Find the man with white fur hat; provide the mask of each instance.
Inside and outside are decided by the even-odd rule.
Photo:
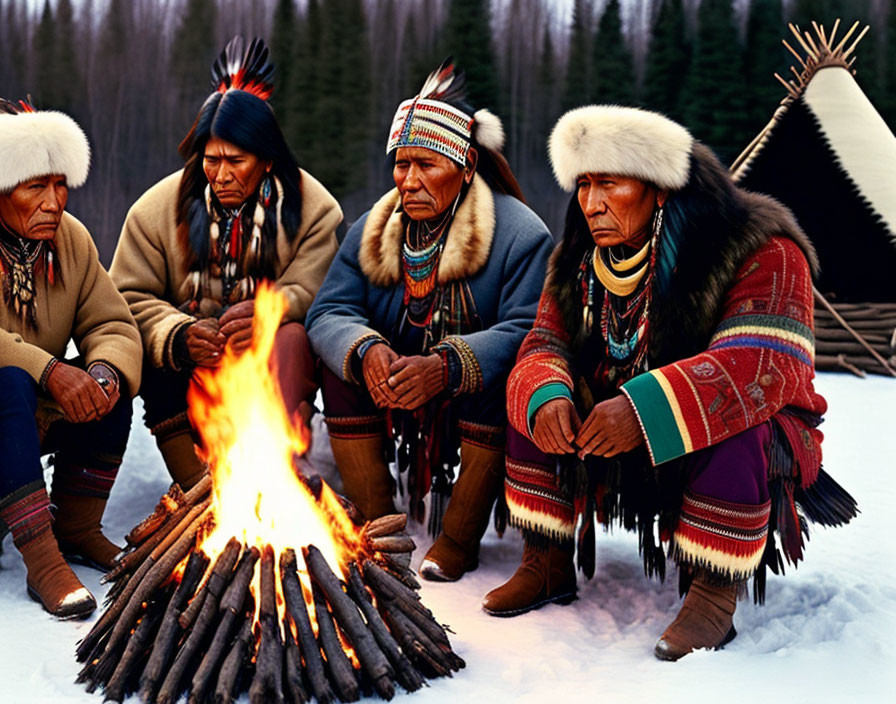
[[[101,518],[127,443],[131,417],[131,396],[139,387],[142,351],[139,334],[125,302],[100,263],[94,243],[85,227],[65,211],[69,188],[81,186],[89,173],[90,149],[84,133],[70,117],[54,111],[35,111],[29,104],[0,100],[0,280],[3,289],[0,310],[0,528],[4,534],[9,529],[26,565],[28,594],[59,618],[85,617],[97,606],[62,557],[107,570],[120,550],[101,533]],[[52,496],[47,496],[40,456],[55,451]],[[73,339],[80,355],[75,361],[63,359],[69,340]],[[55,518],[51,523],[51,500],[55,507]]]
[[[429,580],[454,581],[478,565],[479,545],[504,477],[505,382],[518,347],[534,318],[552,239],[545,225],[524,203],[519,187],[503,155],[503,129],[499,119],[486,110],[473,110],[465,96],[464,75],[448,60],[429,76],[419,94],[398,107],[389,136],[386,154],[394,154],[393,176],[396,186],[352,226],[308,315],[308,333],[313,347],[324,363],[322,388],[332,450],[348,496],[370,520],[392,512],[394,484],[387,461],[395,456],[400,473],[406,473],[411,516],[423,520],[425,494],[431,495],[430,532],[439,536],[423,561],[420,574]],[[454,482],[459,450],[461,471]]]
[[[514,616],[551,602],[567,604],[576,596],[575,547],[580,568],[591,578],[595,569],[595,523],[637,530],[646,574],[664,577],[667,555],[678,564],[681,590],[688,594],[679,613],[654,646],[657,658],[674,661],[697,648],[719,648],[735,636],[733,617],[739,587],[752,577],[756,601],[764,599],[765,571],[801,560],[807,519],[826,525],[846,523],[855,515],[855,502],[821,467],[821,420],[827,404],[813,388],[814,360],[812,273],[817,265],[814,250],[789,211],[774,199],[737,188],[715,156],[682,126],[657,113],[615,106],[588,106],[566,113],[554,128],[548,149],[560,187],[572,192],[563,238],[553,255],[536,322],[524,342],[508,383],[508,454],[506,495],[512,524],[522,529],[527,543],[521,566],[509,581],[486,595],[482,607],[493,616]]]

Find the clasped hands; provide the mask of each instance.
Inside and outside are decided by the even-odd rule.
[[[580,419],[573,403],[567,398],[554,399],[541,406],[536,413],[533,431],[533,439],[538,449],[550,454],[575,454],[581,459],[590,454],[609,457],[634,449],[644,441],[637,417],[626,396],[620,395],[595,405],[583,423]]]
[[[254,312],[254,299],[250,299],[235,304],[226,310],[219,319],[211,318],[201,319],[189,325],[184,334],[184,340],[191,361],[198,366],[214,367],[218,364],[224,352],[225,347],[229,345],[234,352],[241,354],[250,346],[252,337],[252,323]]]
[[[378,343],[370,347],[364,355],[362,362],[362,373],[369,392],[377,407],[413,410],[421,406],[441,392],[445,387],[442,359],[438,354],[401,356],[384,343]]]

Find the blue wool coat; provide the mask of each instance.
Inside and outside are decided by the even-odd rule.
[[[521,342],[534,322],[539,296],[544,283],[546,266],[553,242],[546,225],[529,208],[515,198],[493,192],[481,177],[476,176],[450,227],[439,266],[439,282],[467,280],[484,330],[451,338],[472,353],[485,389],[504,383]],[[398,191],[391,190],[351,227],[307,316],[306,327],[314,351],[335,374],[354,383],[350,359],[360,343],[374,335],[388,339],[400,320],[404,290],[400,252],[405,234]]]

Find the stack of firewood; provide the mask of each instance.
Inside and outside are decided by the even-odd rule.
[[[185,494],[174,484],[152,513],[126,537],[130,547],[104,579],[112,583],[104,613],[77,648],[77,659],[85,664],[77,679],[92,691],[103,686],[105,699],[118,702],[137,690],[143,702],[173,703],[188,691],[190,702],[231,702],[247,690],[252,704],[265,702],[354,701],[372,692],[391,700],[397,683],[407,691],[419,690],[427,677],[449,676],[466,664],[452,649],[445,629],[419,599],[419,585],[409,565],[415,542],[405,533],[406,515],[387,516],[359,526],[365,551],[339,577],[315,545],[302,546],[303,563],[311,584],[310,594],[301,584],[296,550],[288,549],[279,554],[279,585],[286,607],[281,621],[277,611],[276,558],[271,547],[242,545],[234,537],[213,563],[198,546],[214,520],[210,499],[211,481],[209,477]],[[260,571],[258,595],[249,588],[258,566]],[[319,498],[321,484],[311,481],[308,485]],[[355,508],[347,503],[347,513],[357,520]]]
[[[839,371],[849,371],[860,376],[870,373],[896,376],[896,303],[834,303],[826,305],[815,305],[816,368],[820,370]]]

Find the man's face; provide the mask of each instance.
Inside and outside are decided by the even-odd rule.
[[[657,191],[655,187],[638,179],[599,173],[587,173],[577,179],[577,198],[596,245],[601,248],[621,244],[639,247],[651,236],[650,225],[655,206],[664,202],[665,193]]]
[[[55,235],[67,202],[68,192],[66,176],[54,174],[28,180],[21,183],[9,194],[0,194],[0,221],[12,232],[26,239],[41,240],[51,240]]]
[[[211,137],[206,145],[203,160],[203,169],[207,179],[221,204],[227,208],[236,208],[243,204],[257,189],[262,178],[271,169],[271,162],[262,160],[256,155],[244,150],[233,144],[217,137]]]
[[[434,218],[447,210],[451,206],[458,195],[465,180],[469,181],[472,177],[472,171],[466,171],[452,160],[429,149],[418,147],[405,147],[397,149],[393,175],[394,180],[401,197],[404,212],[413,220],[426,220]]]

